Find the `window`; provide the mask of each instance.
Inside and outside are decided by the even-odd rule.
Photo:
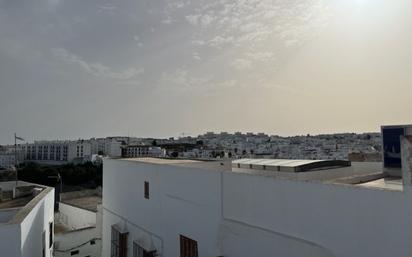
[[[198,248],[197,243],[196,241],[181,235],[180,236],[180,257],[198,257]]]
[[[112,225],[111,238],[111,257],[126,257],[127,255],[127,233],[122,233],[117,229],[113,226]]]
[[[90,243],[90,245],[95,245],[95,240],[91,240]]]
[[[76,255],[80,254],[79,253],[79,250],[74,250],[76,251],[71,251],[70,254],[71,256]]]
[[[52,248],[54,240],[53,235],[53,222],[50,222],[49,225],[49,248]]]
[[[143,248],[134,242],[133,243],[133,257],[155,257],[155,255],[156,251],[147,251]]]
[[[46,231],[43,231],[42,236],[42,257],[45,257],[46,255]]]
[[[150,193],[149,188],[149,182],[145,181],[144,184],[144,197],[147,199],[149,199],[149,191]]]

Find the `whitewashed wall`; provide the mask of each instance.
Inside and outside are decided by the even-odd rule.
[[[59,205],[59,215],[58,213],[59,222],[63,224],[67,227],[74,230],[92,226],[96,226],[96,213],[92,211],[87,210],[73,206],[60,202]]]
[[[223,182],[224,192],[223,204],[224,208],[224,218],[233,221],[264,231],[297,239],[303,242],[307,242],[323,249],[332,256],[342,257],[353,256],[371,257],[400,256],[412,256],[412,248],[409,243],[412,236],[412,207],[410,203],[412,197],[411,193],[345,186],[330,185],[312,182],[301,182],[275,179],[271,178],[241,174],[225,173]],[[247,251],[248,246],[223,240],[224,251],[226,256],[233,256],[234,248],[240,252]],[[292,244],[285,244],[280,248],[262,245],[260,249],[268,254],[286,250],[293,251],[286,256],[300,256],[293,254],[294,249]]]
[[[103,207],[103,257],[108,257],[110,253],[110,229],[115,223],[129,232],[129,250],[133,241],[138,241],[149,247],[156,247],[164,257],[172,257],[179,256],[179,235],[181,234],[198,241],[200,257],[220,256],[233,257],[267,256],[308,257],[341,257],[354,256],[365,257],[412,256],[410,241],[412,237],[412,208],[410,204],[412,193],[365,188],[345,185],[337,185],[298,181],[229,172],[210,171],[163,165],[145,164],[121,160],[105,160],[104,166]],[[150,200],[144,198],[144,181],[150,181]]]
[[[62,234],[56,234],[55,240],[57,248],[55,252],[55,257],[61,257],[72,256],[71,252],[75,250],[79,250],[79,255],[75,255],[81,257],[85,256],[96,257],[100,257],[101,239],[98,233],[97,229],[92,227],[92,228],[83,229],[74,231],[67,232]],[[94,239],[95,244],[93,245],[90,241]]]
[[[21,256],[20,226],[18,224],[12,225],[0,224],[0,256],[9,257],[17,257]]]
[[[46,233],[46,257],[52,257],[52,248],[49,248],[49,222],[54,222],[54,189],[50,189],[50,191],[36,203],[34,198],[25,208],[27,208],[27,213],[22,213],[23,209],[6,210],[1,216],[4,218],[4,222],[8,222],[11,224],[0,224],[0,257],[42,257],[42,234],[44,230]],[[14,224],[10,223],[15,214],[23,216],[21,221]],[[28,183],[19,182],[19,185]],[[1,185],[9,186],[6,183]],[[33,204],[33,207],[29,207]]]
[[[217,248],[218,242],[217,237],[221,215],[220,208],[220,172],[215,172],[169,166],[164,170],[165,166],[144,164],[138,164],[134,162],[110,160],[105,160],[104,167],[103,194],[103,252],[102,256],[106,257],[110,256],[110,229],[113,224],[118,224],[125,227],[129,232],[130,247],[133,240],[155,245],[158,250],[165,256],[178,256],[180,251],[179,244],[179,238],[180,234],[201,242],[199,248],[199,257],[217,256],[221,254]],[[150,199],[144,199],[144,181],[150,181]]]
[[[0,212],[0,223],[6,223],[11,220],[14,216],[19,210],[19,208],[11,208],[9,209],[2,209]]]
[[[46,233],[46,257],[51,257],[53,252],[49,251],[54,247],[49,248],[49,222],[54,222],[54,189],[53,189],[36,204],[20,225],[21,229],[21,241],[22,257],[42,257],[42,232],[45,231]]]
[[[248,169],[233,167],[233,171],[251,174],[256,173],[262,175],[288,179],[299,180],[310,180],[325,181],[348,177],[356,175],[365,175],[373,173],[383,173],[382,163],[378,162],[353,162],[351,166],[347,167],[337,168],[324,170],[320,170],[308,172],[282,172],[266,170]]]

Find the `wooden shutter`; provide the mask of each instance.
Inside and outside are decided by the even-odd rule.
[[[183,257],[198,257],[198,248],[197,243],[196,241],[181,235],[180,236],[180,256]]]

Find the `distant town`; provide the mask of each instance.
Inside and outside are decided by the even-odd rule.
[[[17,145],[0,145],[0,169],[8,169],[17,163],[34,162],[42,164],[55,165],[70,163],[78,164],[88,162],[101,163],[103,157],[123,158],[146,157],[159,157],[205,159],[226,158],[232,159],[249,158],[328,160],[377,161],[381,160],[381,133],[365,133],[361,134],[349,133],[317,135],[295,136],[291,137],[273,136],[262,133],[242,133],[238,132],[233,134],[225,132],[218,133],[209,132],[195,137],[187,136],[176,138],[161,139],[157,138],[142,138],[121,136],[113,137],[70,140],[61,140],[47,141],[41,140],[30,142],[19,141]]]

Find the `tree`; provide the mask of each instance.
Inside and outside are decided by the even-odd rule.
[[[22,180],[35,183],[51,186],[56,186],[55,177],[59,174],[61,175],[64,185],[87,187],[88,188],[94,188],[102,185],[102,165],[95,165],[89,161],[85,163],[76,165],[72,164],[58,165],[40,165],[36,163],[26,163],[19,167],[19,180]]]

